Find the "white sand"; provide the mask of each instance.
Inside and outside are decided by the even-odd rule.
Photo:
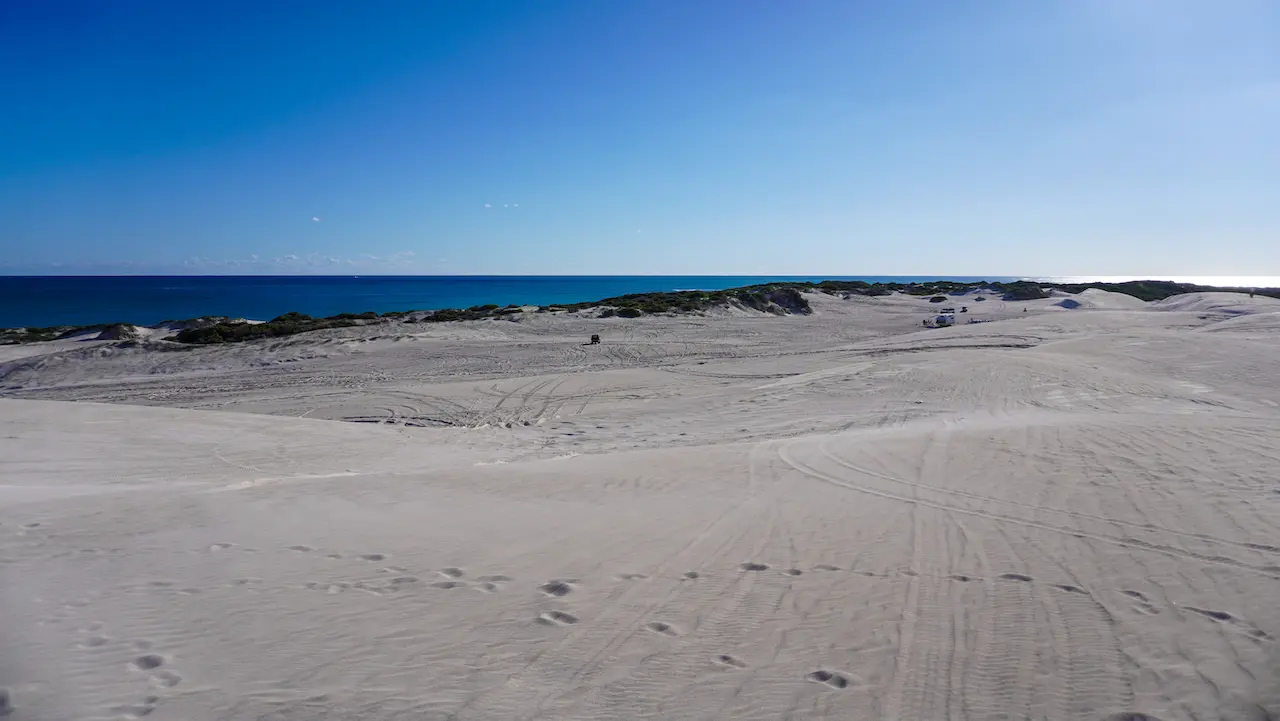
[[[1142,719],[1263,719],[1280,717],[1280,603],[1280,307],[1263,298],[1181,298],[1150,305],[1088,292],[1066,313],[1060,296],[1026,303],[956,299],[985,323],[925,331],[919,322],[939,307],[917,298],[814,298],[815,316],[605,320],[527,313],[520,322],[371,326],[250,344],[161,352],[151,339],[133,346],[86,340],[0,351],[0,685],[12,691],[13,719],[633,719]]]

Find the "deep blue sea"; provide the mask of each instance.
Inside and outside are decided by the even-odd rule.
[[[267,320],[292,310],[317,317],[352,312],[460,308],[491,303],[545,304],[589,301],[631,293],[680,290],[714,290],[774,281],[817,281],[827,279],[906,282],[941,278],[935,276],[84,276],[0,277],[0,327],[79,325],[118,322],[148,325],[164,321],[211,315]],[[978,277],[943,276],[956,281],[1015,280],[1005,276]]]

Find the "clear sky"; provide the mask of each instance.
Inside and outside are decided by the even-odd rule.
[[[1280,3],[1273,0],[834,0],[298,1],[194,3],[169,0],[0,2],[0,273],[288,273],[667,274],[1280,275]]]

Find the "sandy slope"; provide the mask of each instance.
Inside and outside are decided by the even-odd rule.
[[[929,305],[917,299],[815,299],[815,317],[608,320],[536,317],[398,332],[368,328],[262,344],[171,353],[92,342],[0,364],[0,471],[1,684],[13,690],[15,719],[140,717],[152,719],[669,718],[1103,719],[1134,711],[1159,719],[1268,719],[1280,714],[1275,674],[1280,630],[1279,339],[1262,303],[1225,299],[1257,315],[1206,313],[1201,302],[1120,308],[1101,297],[1065,313],[1054,298],[1024,304],[966,299],[972,314],[999,322],[918,331]],[[579,345],[591,331],[606,335],[601,347]]]

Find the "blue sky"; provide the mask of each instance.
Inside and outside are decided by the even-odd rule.
[[[1280,275],[1280,6],[1272,0],[1026,0],[865,2],[830,0],[338,2],[49,1],[0,6],[0,273],[270,273],[1232,275]]]

